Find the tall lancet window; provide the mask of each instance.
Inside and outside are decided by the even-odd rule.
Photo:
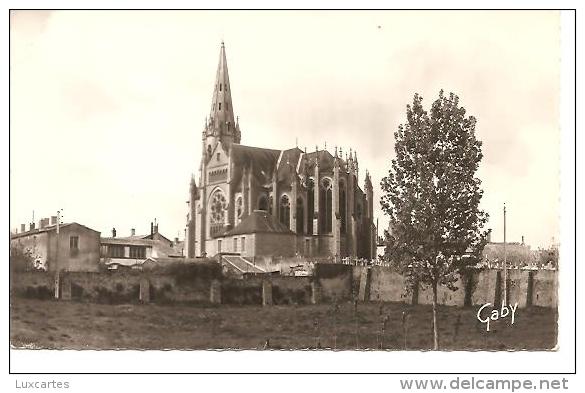
[[[346,193],[345,186],[344,182],[339,181],[339,204],[340,220],[340,224],[341,228],[340,229],[341,233],[345,233],[346,231]]]
[[[268,211],[269,206],[268,199],[266,196],[267,195],[261,195],[258,202],[258,210]]]
[[[281,198],[280,203],[280,208],[279,212],[280,222],[284,225],[288,227],[289,227],[290,223],[290,201],[287,195],[283,195]]]
[[[320,201],[321,231],[324,233],[332,233],[332,185],[329,179],[325,178],[321,183]]]
[[[301,198],[297,198],[296,213],[296,233],[299,234],[303,234],[304,232],[304,210],[303,199]]]
[[[313,230],[314,208],[314,181],[310,177],[307,181],[307,212],[308,216],[307,225],[307,234],[313,234]]]
[[[242,217],[243,211],[243,199],[241,196],[237,198],[236,203],[236,214],[237,222],[240,222]]]

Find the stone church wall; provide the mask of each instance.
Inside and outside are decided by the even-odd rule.
[[[296,252],[296,235],[290,234],[268,233],[258,233],[254,235],[255,251],[253,255],[270,255],[287,257],[294,256]]]

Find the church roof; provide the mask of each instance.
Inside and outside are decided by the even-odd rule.
[[[312,152],[306,153],[303,157],[304,160],[307,160],[308,168],[313,169],[317,158],[319,162],[319,166],[321,171],[325,171],[332,170],[334,161],[334,158],[328,150],[320,150]]]
[[[233,229],[225,233],[224,236],[230,236],[254,233],[271,233],[294,234],[289,228],[276,220],[272,215],[265,211],[261,210],[255,210],[245,218]]]
[[[290,149],[282,151],[278,165],[278,181],[282,181],[291,182],[291,173],[296,173],[299,159],[304,152],[297,147]]]
[[[271,182],[272,178],[272,174],[276,165],[280,152],[279,150],[270,149],[246,146],[235,143],[231,145],[231,150],[230,154],[232,162],[236,167],[243,168],[247,167],[251,169],[254,177],[259,184],[265,184]]]
[[[262,166],[272,170],[273,166],[275,165],[280,153],[279,150],[247,146],[233,143],[232,145],[231,156],[235,165],[248,165],[252,162],[256,165]]]

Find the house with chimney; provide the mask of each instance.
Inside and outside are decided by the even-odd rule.
[[[67,223],[58,223],[57,215],[50,218],[42,218],[36,227],[35,223],[30,223],[27,231],[25,224],[21,224],[20,231],[11,232],[10,243],[11,249],[17,248],[31,255],[36,269],[50,271],[98,271],[100,258],[100,232],[75,222]]]
[[[112,237],[101,237],[101,262],[110,270],[115,270],[123,268],[141,269],[145,262],[152,264],[167,263],[183,258],[182,242],[176,238],[172,241],[160,233],[158,229],[158,223],[151,223],[151,230],[149,234],[145,235],[141,234],[137,235],[134,228],[130,229],[130,236],[119,236],[115,228],[112,229]]]

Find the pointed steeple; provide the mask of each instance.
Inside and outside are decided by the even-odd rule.
[[[205,132],[207,137],[212,136],[218,138],[225,147],[233,142],[240,143],[240,133],[238,121],[236,122],[233,110],[229,77],[224,43],[222,41],[221,45],[218,65],[213,93],[210,113]]]

